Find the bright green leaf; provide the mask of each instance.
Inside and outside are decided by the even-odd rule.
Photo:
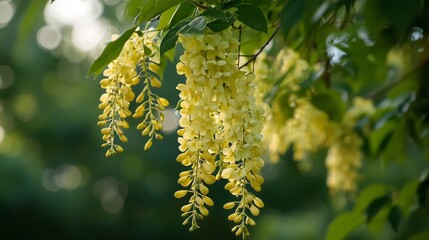
[[[137,24],[150,20],[164,11],[184,1],[185,0],[167,0],[169,1],[163,0],[131,0],[128,4],[128,8],[130,12],[133,12],[135,8],[136,9],[140,9],[138,13],[139,13],[139,17],[137,19]]]
[[[401,209],[405,216],[408,216],[410,210],[415,203],[416,205],[416,195],[417,187],[419,183],[416,179],[412,181],[408,182],[401,190],[398,196],[397,200],[397,204]]]
[[[180,34],[181,33],[185,35],[189,35],[202,34],[204,31],[206,27],[206,21],[205,17],[201,16],[195,18],[187,24],[183,26],[180,30]]]
[[[165,11],[161,14],[157,28],[158,29],[160,30],[166,28],[170,26],[170,22],[172,18],[173,15],[178,7],[179,6],[174,6]]]
[[[378,184],[374,184],[367,187],[360,192],[357,198],[356,204],[354,210],[356,212],[363,213],[370,203],[375,199],[381,196],[386,195],[388,191],[388,187],[386,185]]]
[[[235,13],[236,14],[239,21],[240,21],[249,27],[255,30],[267,33],[267,21],[262,11],[257,7],[253,5],[245,4],[240,4],[236,6],[237,10]]]
[[[359,226],[363,224],[365,219],[363,215],[361,213],[353,212],[344,212],[337,216],[330,224],[327,231],[326,240],[340,240],[344,238],[348,235],[355,229]]]
[[[118,57],[122,50],[124,45],[134,32],[137,26],[133,26],[133,27],[124,32],[120,37],[113,41],[107,44],[100,56],[94,61],[89,70],[87,74],[87,78],[88,77],[93,75],[95,77],[99,75],[104,69],[108,64]]]
[[[185,1],[178,6],[173,15],[169,23],[170,28],[171,27],[174,26],[182,20],[190,16],[193,12],[195,8],[195,5],[187,1]]]

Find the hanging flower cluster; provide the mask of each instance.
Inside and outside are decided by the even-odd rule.
[[[346,112],[341,123],[335,127],[339,130],[337,130],[336,138],[329,146],[328,154],[326,160],[326,165],[328,172],[327,184],[330,190],[332,196],[338,196],[338,200],[343,200],[345,194],[354,194],[357,189],[358,169],[360,168],[363,154],[361,153],[362,139],[357,134],[353,132],[353,129],[360,117],[373,115],[375,111],[372,101],[361,98],[355,98],[353,102],[353,106]]]
[[[178,73],[186,76],[186,84],[179,84],[177,88],[180,92],[180,126],[183,128],[178,131],[181,154],[176,159],[191,169],[182,172],[178,181],[184,188],[188,186],[189,190],[179,190],[174,194],[178,199],[190,193],[189,203],[182,207],[183,215],[186,219],[182,224],[191,224],[190,231],[198,228],[197,219],[201,219],[209,213],[207,206],[213,205],[213,201],[207,195],[209,191],[207,186],[222,178],[229,180],[225,187],[237,200],[229,202],[224,205],[225,209],[236,209],[228,218],[236,224],[232,229],[235,234],[244,238],[249,235],[247,225],[255,225],[255,221],[250,217],[259,215],[259,208],[263,208],[263,202],[250,191],[249,185],[256,191],[260,191],[263,180],[260,171],[264,163],[261,157],[263,150],[261,145],[264,110],[256,104],[254,75],[240,69],[237,64],[239,44],[238,38],[234,34],[230,28],[219,33],[214,33],[207,30],[204,35],[181,35],[178,40],[183,44],[184,52],[177,66]],[[215,175],[216,167],[219,171]]]
[[[157,131],[162,129],[163,116],[161,111],[169,104],[165,98],[159,97],[152,92],[152,87],[160,87],[162,84],[161,79],[156,72],[159,68],[159,56],[157,48],[156,37],[158,33],[150,30],[147,30],[139,33],[135,32],[125,44],[119,56],[109,64],[107,69],[102,73],[105,77],[100,83],[102,88],[106,91],[100,98],[101,103],[98,107],[104,111],[99,117],[98,125],[104,127],[101,131],[103,135],[103,147],[109,147],[106,153],[107,157],[124,150],[121,146],[115,143],[116,137],[123,142],[129,141],[122,130],[130,127],[126,119],[131,116],[137,118],[144,117],[143,121],[138,125],[137,129],[143,129],[142,135],[149,135],[149,139],[146,143],[144,149],[147,150],[152,144],[153,138],[162,139],[162,136]],[[136,99],[132,87],[143,81],[143,89]],[[134,99],[140,104],[133,114],[129,108],[130,104]]]
[[[299,90],[299,83],[305,78],[308,65],[300,60],[298,55],[290,49],[285,49],[278,54],[273,63],[275,72],[271,72],[265,62],[267,57],[261,57],[256,63],[255,71],[260,73],[258,81],[258,95],[259,101],[273,93],[268,91],[273,88],[277,90],[269,105],[265,105],[267,116],[264,127],[264,135],[268,141],[265,142],[273,162],[277,162],[280,155],[285,153],[289,147],[293,146],[294,160],[305,160],[308,153],[314,152],[322,148],[327,148],[326,166],[328,171],[327,184],[331,194],[338,200],[344,201],[346,195],[352,195],[356,190],[356,185],[358,177],[358,170],[361,164],[362,154],[361,150],[362,140],[353,130],[358,119],[364,115],[371,116],[375,111],[371,101],[360,98],[354,99],[354,104],[345,114],[340,122],[331,121],[326,113],[313,106],[307,96],[299,96],[294,93]],[[288,111],[284,111],[286,103],[293,113],[288,115]]]

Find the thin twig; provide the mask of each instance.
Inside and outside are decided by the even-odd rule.
[[[238,54],[240,54],[241,48],[241,43],[242,29],[240,24],[239,31],[239,43],[238,50]],[[238,57],[237,64],[239,68],[240,65],[240,57]]]
[[[200,8],[205,9],[209,9],[209,7],[207,7],[201,4],[196,2],[197,1],[191,1],[191,3]]]
[[[370,99],[375,99],[381,96],[393,88],[398,84],[405,80],[409,79],[412,76],[417,73],[417,71],[423,67],[423,66],[429,62],[429,58],[426,58],[426,59],[422,61],[416,66],[408,72],[406,73],[400,78],[388,84],[383,87],[372,92],[366,95],[365,98]]]
[[[259,50],[256,54],[255,54],[245,63],[241,66],[238,68],[240,69],[246,66],[250,63],[256,60],[256,59],[262,52],[265,48],[271,41],[280,29],[280,27],[279,25],[270,37]]]

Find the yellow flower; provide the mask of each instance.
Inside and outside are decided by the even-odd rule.
[[[264,111],[258,104],[254,96],[256,87],[254,75],[237,68],[239,42],[236,35],[232,33],[231,28],[219,33],[212,33],[208,31],[202,36],[180,36],[179,39],[185,50],[177,66],[178,73],[186,76],[186,84],[180,84],[176,87],[180,91],[181,105],[179,125],[184,128],[180,131],[179,144],[179,150],[183,152],[176,159],[184,165],[191,167],[190,174],[179,179],[179,184],[190,187],[192,195],[187,203],[194,207],[186,208],[184,224],[191,222],[191,230],[198,228],[196,221],[200,213],[201,218],[207,214],[204,202],[198,201],[198,195],[204,200],[208,192],[204,183],[209,184],[222,177],[230,181],[225,187],[238,200],[227,206],[228,210],[236,206],[235,213],[229,219],[238,225],[232,228],[236,235],[242,235],[244,239],[249,233],[246,225],[255,225],[254,220],[247,214],[258,215],[263,202],[259,199],[257,206],[254,201],[255,195],[248,190],[248,184],[256,191],[260,191],[263,178],[259,173],[264,163],[261,157],[263,153],[261,142]],[[219,166],[219,171],[214,178],[215,166]]]

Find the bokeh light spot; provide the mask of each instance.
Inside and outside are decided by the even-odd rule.
[[[46,49],[52,50],[59,46],[61,42],[62,37],[61,33],[58,29],[57,27],[51,26],[45,26],[41,28],[40,28],[38,32],[37,33],[37,41],[39,45]]]
[[[2,126],[0,126],[0,145],[2,143],[5,137],[5,132]]]
[[[0,28],[3,28],[7,26],[10,21],[13,17],[15,12],[15,8],[13,4],[9,1],[0,1]]]
[[[9,87],[13,84],[15,75],[13,69],[6,65],[2,65],[1,67],[0,65],[0,89],[5,89]]]
[[[171,133],[177,130],[177,129],[179,125],[179,120],[178,116],[174,113],[174,109],[170,108],[168,108],[164,110],[163,113],[165,117],[163,125],[163,132],[167,133]]]
[[[15,113],[22,121],[26,122],[31,120],[35,115],[38,109],[38,102],[36,98],[33,94],[27,93],[23,93],[19,95],[15,99],[14,103],[14,107]]]
[[[59,1],[56,1],[46,7],[44,14],[46,22],[50,25],[63,26],[71,26],[80,22],[84,22],[90,19],[96,19],[102,15],[103,9],[103,5],[97,0],[63,0]]]

